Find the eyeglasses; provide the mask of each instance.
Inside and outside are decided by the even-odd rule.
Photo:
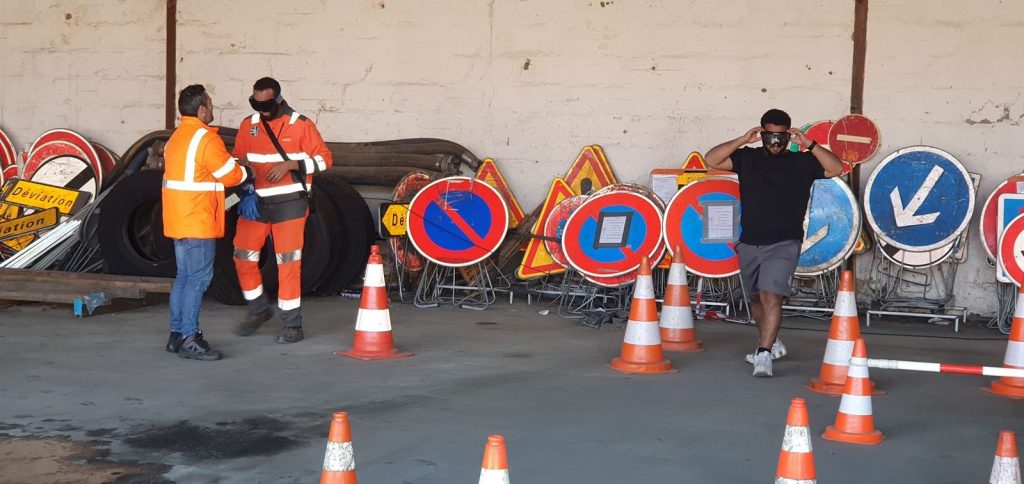
[[[763,142],[765,146],[784,146],[790,141],[791,134],[787,132],[774,132],[762,131],[760,134]]]

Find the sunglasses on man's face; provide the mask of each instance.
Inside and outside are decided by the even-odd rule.
[[[262,101],[256,101],[254,96],[250,96],[249,103],[252,108],[258,112],[272,112],[279,102],[279,98]]]
[[[789,141],[791,137],[791,134],[787,132],[774,132],[762,131],[760,134],[763,142],[765,146],[785,146]]]

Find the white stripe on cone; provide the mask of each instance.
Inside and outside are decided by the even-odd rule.
[[[990,478],[990,484],[1021,484],[1022,480],[1019,462],[1019,458],[1009,457],[1005,457],[995,456],[992,470]]]
[[[509,472],[505,469],[481,469],[480,480],[479,478],[478,484],[510,484]]]
[[[872,415],[872,407],[871,396],[850,395],[844,393],[842,396],[839,412],[849,415],[868,416]]]
[[[355,330],[366,332],[387,332],[392,330],[389,309],[370,309],[360,308],[358,311]]]
[[[663,306],[660,319],[660,327],[671,329],[690,329],[694,328],[692,312],[689,307],[667,306]]]
[[[848,377],[867,379],[869,378],[869,373],[866,365],[867,363],[866,359],[862,358],[851,358],[851,364],[847,372]]]
[[[646,346],[661,345],[659,326],[656,322],[640,322],[628,320],[623,342],[626,343],[641,346]]]
[[[775,482],[775,484],[816,484],[817,480],[799,480],[781,477],[778,477]]]
[[[812,446],[808,427],[800,426],[791,426],[787,425],[785,429],[783,442],[781,450],[786,452],[803,453],[810,453],[812,450]]]
[[[857,312],[854,292],[840,291],[837,294],[834,316],[851,317],[857,317]]]
[[[837,366],[849,366],[849,361],[852,356],[855,341],[841,340],[835,340],[830,338],[827,342],[825,353],[823,360],[825,363]]]
[[[1024,318],[1024,294],[1018,293],[1018,296],[1016,302],[1014,314],[1013,318]]]
[[[654,299],[654,291],[653,280],[651,276],[639,276],[636,281],[636,284],[633,296],[634,299]]]
[[[385,283],[383,267],[381,264],[368,264],[365,272],[364,281],[364,287],[385,287]]]
[[[328,442],[323,466],[323,470],[333,472],[344,472],[354,470],[354,456],[352,442]]]
[[[667,281],[667,285],[684,286],[688,284],[684,265],[679,263],[671,263],[670,269]]]
[[[1018,367],[1024,367],[1024,342],[1012,341],[1008,341],[1006,352],[1004,359],[1004,365],[1008,365]]]

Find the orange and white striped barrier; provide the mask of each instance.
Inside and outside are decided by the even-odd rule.
[[[1022,484],[1022,479],[1017,444],[1014,431],[1004,430],[1000,432],[995,454],[994,461],[990,477],[990,484]]]
[[[863,339],[858,339],[855,344],[846,381],[835,424],[826,428],[822,437],[827,440],[858,444],[873,445],[883,442],[884,436],[874,425],[873,412],[867,362],[867,355],[866,346]]]
[[[357,484],[351,433],[346,412],[334,412],[328,438],[320,484]]]
[[[659,322],[660,334],[664,351],[704,351],[703,341],[696,338],[692,311],[690,307],[690,298],[685,266],[683,262],[681,249],[677,247],[674,251],[669,270]]]
[[[490,435],[485,446],[481,471],[478,484],[509,484],[510,480],[506,446],[503,436],[497,435]]]
[[[816,484],[816,476],[810,432],[808,412],[805,400],[801,398],[793,398],[788,412],[786,426],[778,463],[775,484]]]
[[[1019,291],[1012,322],[1012,326],[1004,358],[1004,368],[1011,369],[1024,369],[1024,285]],[[1017,399],[1024,399],[1024,378],[999,375],[1000,379],[991,383],[989,390],[994,393],[1002,396]]]
[[[830,328],[824,356],[818,377],[813,379],[808,386],[810,390],[832,396],[838,396],[842,395],[855,341],[861,337],[855,297],[855,280],[852,271],[846,270],[842,275]],[[880,393],[875,390],[873,383],[869,382],[873,393]]]
[[[365,273],[364,282],[357,318],[352,348],[337,354],[363,360],[393,359],[413,356],[412,353],[399,352],[394,344],[387,292],[379,246],[373,244]]]
[[[913,361],[884,359],[874,359],[868,358],[866,367],[873,368],[953,374],[960,374],[1014,378],[1024,378],[1024,368],[995,367],[946,363],[937,363]]]
[[[641,262],[634,288],[629,316],[621,350],[620,357],[613,358],[609,365],[612,369],[624,373],[641,373],[652,374],[674,372],[671,362],[664,358],[658,323],[658,316],[651,267],[648,258],[644,257]]]

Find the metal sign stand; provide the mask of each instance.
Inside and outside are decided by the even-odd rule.
[[[495,302],[497,297],[495,281],[491,273],[494,264],[486,260],[468,266],[460,267],[442,266],[432,262],[426,263],[414,299],[414,306],[421,308],[430,308],[445,304],[451,304],[466,309],[483,310]],[[509,281],[504,279],[505,284]]]
[[[727,316],[737,314],[743,309],[747,313],[748,319],[752,317],[749,306],[746,290],[739,275],[735,275],[722,278],[710,278],[702,276],[688,279],[692,296],[691,305],[697,313],[705,312],[708,306],[722,307],[722,312]],[[739,299],[737,302],[737,287],[739,294]]]
[[[998,330],[1004,334],[1009,334],[1011,327],[1019,288],[1015,285],[1011,283],[998,283],[997,293],[998,303],[998,311],[988,323],[987,327]]]
[[[411,271],[407,269],[406,265],[400,262],[399,254],[395,251],[391,250],[395,271],[400,303],[410,303],[414,297],[414,291],[411,291],[412,286],[417,286],[422,277],[417,278],[413,276],[418,274],[422,276],[422,271]],[[402,245],[402,250],[404,254],[409,254],[409,251],[415,251],[408,238],[403,238]],[[391,244],[387,244],[388,248],[391,249]]]
[[[834,311],[835,302],[841,271],[841,266],[814,276],[794,276],[793,287],[795,294],[788,298],[789,303],[782,306],[785,316],[801,316],[827,320]]]
[[[870,326],[872,316],[894,316],[952,320],[954,324],[954,331],[959,332],[959,324],[967,319],[967,307],[949,305],[953,298],[953,292],[959,261],[953,256],[934,266],[921,269],[912,269],[899,265],[885,257],[881,252],[880,244],[875,244],[872,273],[880,276],[872,295],[871,308],[878,307],[867,311],[866,326]],[[956,253],[959,247],[964,242],[962,234],[957,240],[953,252]]]

